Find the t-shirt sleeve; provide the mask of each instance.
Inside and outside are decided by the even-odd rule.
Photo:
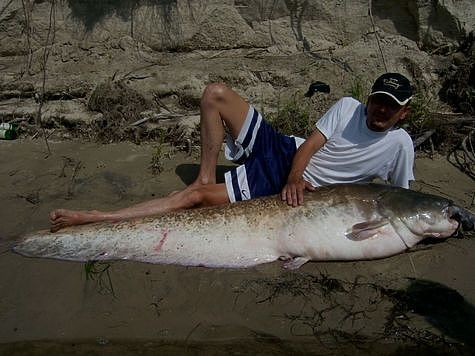
[[[412,141],[409,135],[406,134],[397,156],[396,156],[392,171],[389,174],[389,180],[391,184],[397,186],[409,189],[409,182],[414,180],[413,168],[414,164],[414,150]]]
[[[316,124],[316,128],[324,135],[327,140],[332,136],[337,129],[342,108],[343,105],[346,98],[342,98],[337,102],[318,120]]]

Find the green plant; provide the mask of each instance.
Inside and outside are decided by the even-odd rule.
[[[413,97],[410,104],[411,111],[401,125],[412,137],[416,145],[420,149],[430,149],[433,154],[435,151],[442,152],[446,152],[450,150],[459,143],[459,134],[456,133],[457,127],[445,119],[443,114],[439,114],[440,106],[436,98],[425,92],[418,92]]]
[[[158,143],[155,147],[155,151],[152,157],[149,165],[149,169],[151,169],[153,175],[157,175],[161,173],[164,169],[163,164],[163,160],[165,155],[164,148],[164,144],[167,134],[166,130],[162,129],[160,129],[158,137]]]
[[[433,99],[430,95],[425,95],[422,93],[416,93],[413,97],[410,103],[410,113],[406,118],[404,123],[404,127],[410,132],[414,134],[418,134],[427,129],[431,128],[432,124],[431,114],[432,110],[433,103]]]
[[[367,96],[369,91],[367,86],[361,77],[357,76],[353,79],[353,80],[351,84],[349,95],[354,98],[363,103],[366,102]]]
[[[86,277],[86,281],[96,281],[98,287],[99,293],[104,294],[110,294],[115,297],[114,290],[109,270],[112,264],[103,262],[93,261],[87,261],[84,265],[84,269]]]
[[[295,95],[294,97],[284,104],[282,108],[279,107],[277,113],[270,113],[266,115],[271,125],[280,132],[287,135],[293,135],[307,138],[314,128],[314,120],[311,118],[309,105],[311,105],[311,102],[302,100],[297,100]]]

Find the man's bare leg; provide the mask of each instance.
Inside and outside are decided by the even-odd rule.
[[[105,212],[95,210],[91,211],[78,211],[62,209],[55,210],[50,213],[51,231],[54,232],[65,227],[75,225],[79,225],[96,222],[111,222],[156,215],[168,212],[192,207],[222,205],[229,202],[225,184],[208,184],[208,185],[185,189],[173,195],[146,201],[120,210]]]
[[[174,192],[168,196],[141,203],[127,208],[109,212],[104,212],[95,210],[89,211],[78,211],[62,209],[55,210],[50,213],[51,231],[56,231],[67,226],[84,224],[105,221],[115,221],[153,215],[184,208],[222,204],[229,202],[225,184],[216,184],[216,168],[217,160],[224,138],[224,125],[226,125],[234,139],[238,137],[249,110],[249,104],[235,92],[223,84],[210,84],[205,88],[201,102],[201,161],[199,174],[194,183],[182,191]],[[210,189],[201,190],[205,186]]]
[[[200,122],[201,130],[201,155],[200,170],[195,182],[191,184],[191,187],[207,184],[212,184],[216,183],[216,170],[217,160],[224,138],[224,123],[235,140],[237,138],[246,118],[249,108],[249,104],[233,90],[223,84],[214,83],[207,86],[204,91],[201,101],[201,118]]]

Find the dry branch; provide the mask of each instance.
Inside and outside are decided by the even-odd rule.
[[[416,148],[419,146],[431,137],[436,131],[437,130],[429,130],[425,132],[419,137],[413,141],[414,148]]]

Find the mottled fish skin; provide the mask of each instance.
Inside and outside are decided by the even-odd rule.
[[[397,254],[411,247],[427,236],[448,237],[456,231],[459,224],[448,215],[453,205],[447,199],[384,185],[370,184],[343,184],[322,187],[306,194],[304,204],[295,208],[290,207],[276,196],[263,198],[223,206],[187,210],[146,218],[114,223],[99,223],[65,228],[55,233],[41,231],[26,235],[13,250],[25,256],[51,258],[76,261],[103,260],[132,260],[153,263],[195,266],[241,268],[274,261],[280,258],[289,260],[285,267],[297,268],[308,260],[356,260],[381,258]]]

